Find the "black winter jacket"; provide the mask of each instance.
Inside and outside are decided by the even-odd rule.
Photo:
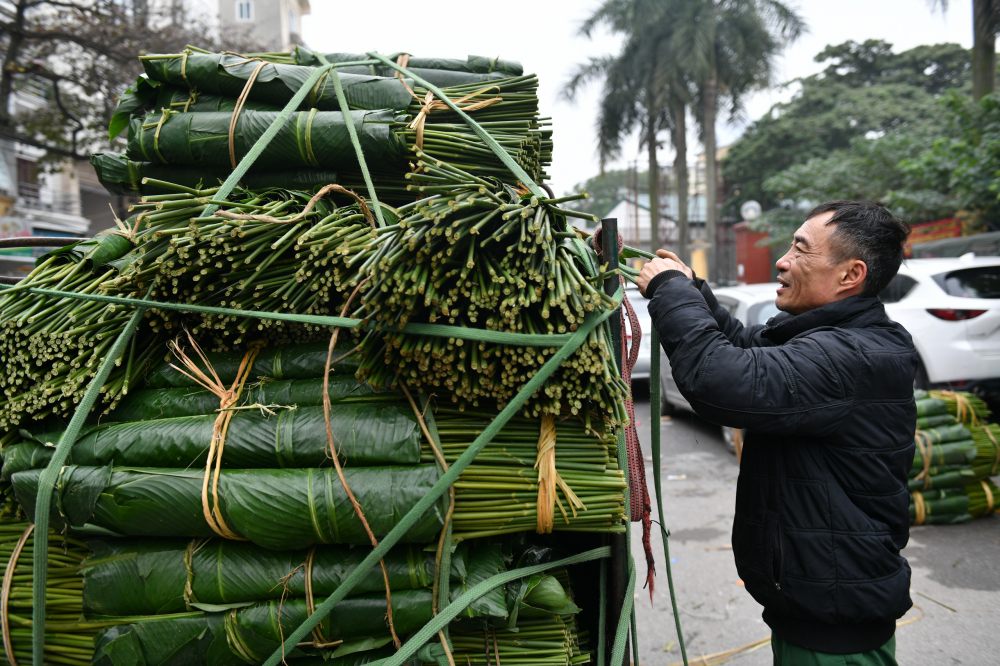
[[[899,551],[907,544],[909,527],[907,476],[913,462],[916,411],[912,387],[918,359],[909,333],[888,319],[878,298],[854,296],[797,316],[782,313],[763,326],[745,327],[719,305],[708,286],[675,270],[655,276],[648,290],[650,315],[668,356],[678,388],[700,416],[716,424],[746,429],[738,486],[732,544],[738,570],[748,592],[764,607],[764,619],[778,637],[810,650],[838,654],[864,652],[881,646],[894,635],[895,621],[910,608],[910,567]]]

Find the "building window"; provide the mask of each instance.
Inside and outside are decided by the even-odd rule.
[[[299,34],[299,27],[298,23],[299,17],[297,13],[292,10],[288,10],[288,18],[289,32],[293,34]]]
[[[252,21],[254,17],[253,12],[253,0],[238,0],[236,4],[236,17],[238,21]]]

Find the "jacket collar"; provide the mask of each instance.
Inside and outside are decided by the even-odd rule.
[[[883,306],[878,298],[858,295],[830,303],[797,316],[786,313],[782,313],[770,319],[761,335],[775,344],[783,344],[797,336],[817,328],[861,328],[875,325],[887,320]]]

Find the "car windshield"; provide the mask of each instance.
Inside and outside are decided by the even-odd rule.
[[[948,295],[964,298],[995,299],[1000,297],[1000,266],[986,266],[953,271],[933,276],[935,281]]]

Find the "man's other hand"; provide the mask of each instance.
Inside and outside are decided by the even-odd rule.
[[[683,272],[689,279],[694,277],[693,271],[689,268],[672,252],[660,249],[656,253],[658,258],[646,262],[640,272],[636,280],[640,293],[645,296],[647,286],[654,276],[662,272],[670,270],[675,270]]]

